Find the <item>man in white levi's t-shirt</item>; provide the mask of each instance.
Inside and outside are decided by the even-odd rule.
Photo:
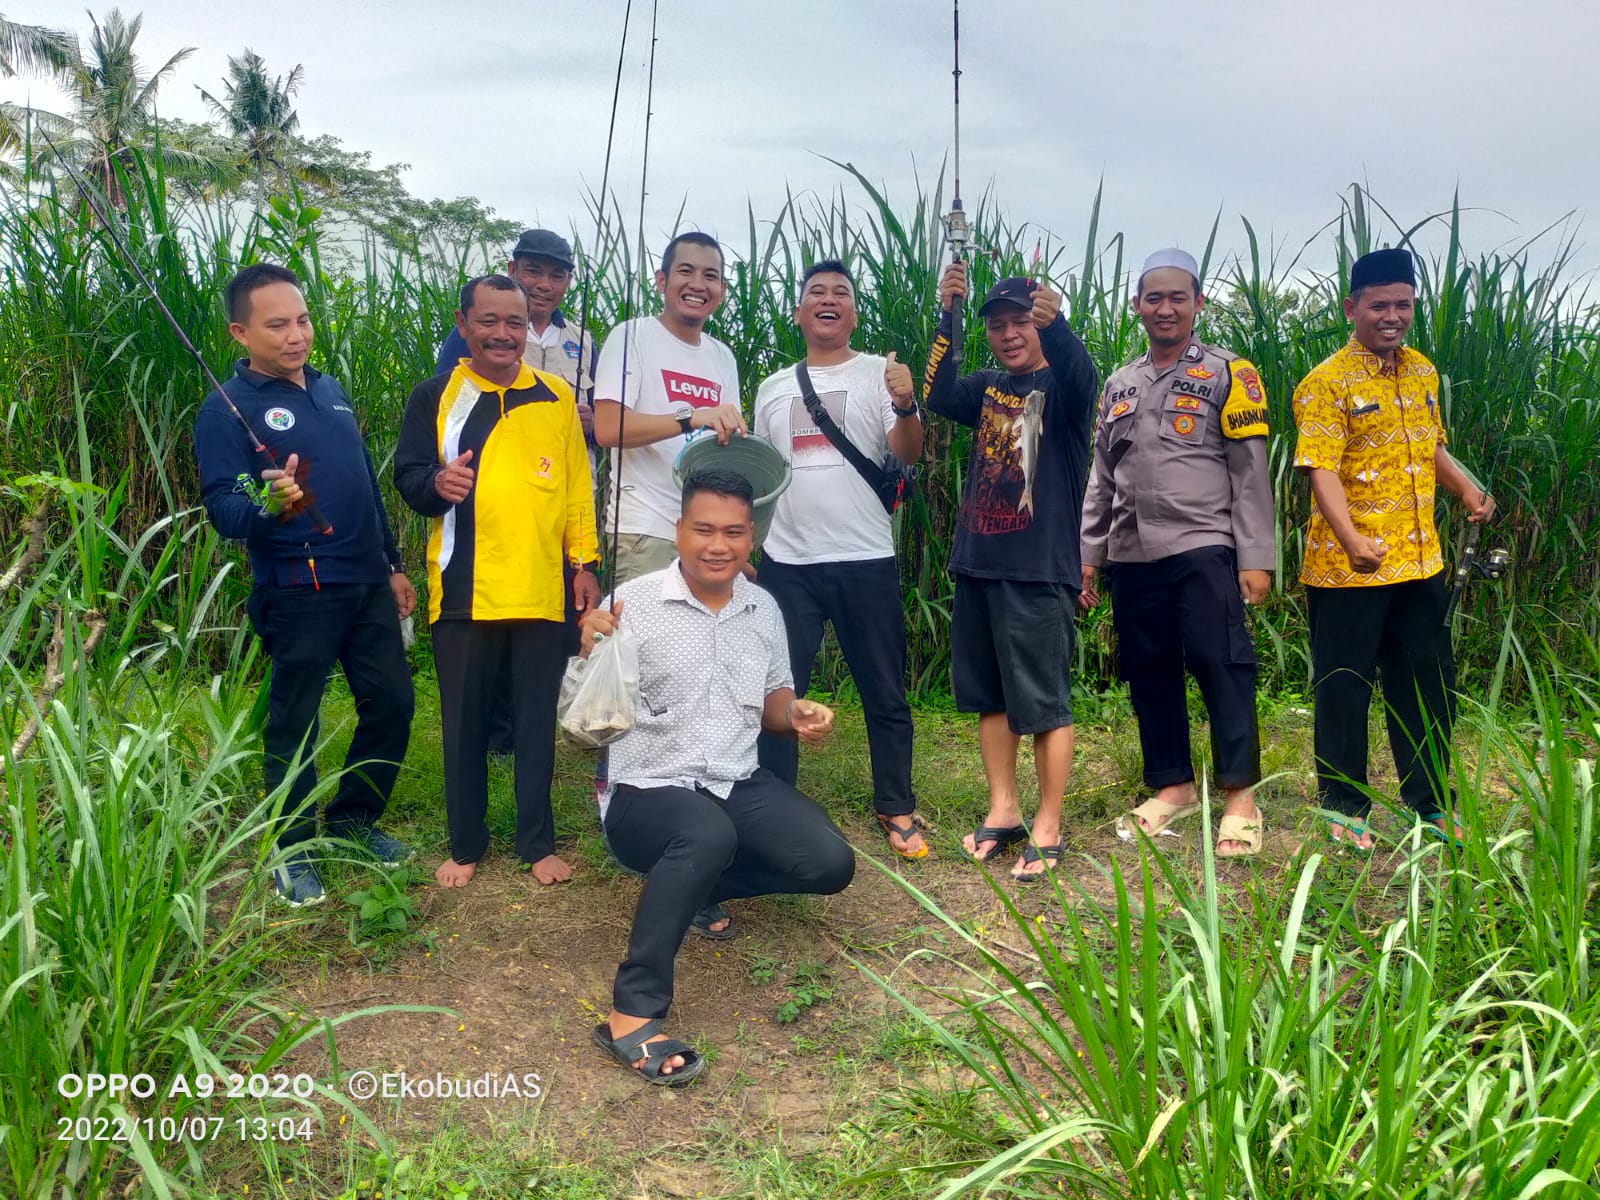
[[[804,696],[826,622],[830,621],[862,701],[871,755],[875,814],[893,850],[904,858],[923,858],[929,851],[917,828],[911,777],[913,727],[905,686],[906,633],[890,515],[874,489],[810,416],[794,366],[773,374],[761,384],[754,404],[753,431],[773,443],[792,463],[792,483],[778,500],[757,579],[777,600],[785,622],[796,695]],[[880,465],[889,453],[908,466],[921,457],[923,428],[910,370],[891,353],[888,358],[854,351],[849,343],[857,324],[854,281],[843,262],[824,259],[805,271],[794,319],[806,341],[806,368],[821,408],[870,465]],[[758,744],[761,765],[792,785],[797,774],[798,746],[792,735],[763,734]]]
[[[666,567],[675,560],[674,531],[682,502],[671,472],[685,435],[693,429],[714,428],[720,442],[748,432],[741,408],[737,364],[727,345],[704,333],[704,325],[720,304],[725,293],[724,258],[718,242],[707,234],[689,231],[669,242],[654,280],[665,301],[661,315],[627,321],[606,337],[595,372],[595,442],[610,449],[613,487],[620,471],[621,498],[607,517],[601,538],[603,550],[610,550],[609,534],[618,533],[617,561],[611,564],[614,584]]]

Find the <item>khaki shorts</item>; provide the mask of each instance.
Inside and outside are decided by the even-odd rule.
[[[648,535],[638,534],[619,534],[613,578],[614,584],[621,584],[639,576],[662,570],[671,565],[677,557],[675,542]]]

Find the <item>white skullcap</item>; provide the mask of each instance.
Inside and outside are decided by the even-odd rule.
[[[1184,271],[1198,280],[1200,275],[1200,270],[1193,256],[1181,249],[1174,247],[1158,250],[1150,255],[1145,261],[1139,276],[1139,283],[1151,271],[1164,268],[1174,268]]]

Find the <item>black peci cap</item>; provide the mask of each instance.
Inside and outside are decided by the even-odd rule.
[[[542,229],[530,229],[521,234],[512,253],[512,259],[528,256],[549,258],[572,270],[576,266],[570,245],[563,237],[553,231]]]
[[[1416,287],[1416,278],[1413,258],[1410,251],[1399,248],[1387,248],[1369,252],[1356,260],[1351,269],[1350,290],[1352,294],[1366,287],[1401,283]]]

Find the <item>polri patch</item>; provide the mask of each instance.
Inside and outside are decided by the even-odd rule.
[[[1195,421],[1192,416],[1180,415],[1174,419],[1172,426],[1173,430],[1180,435],[1187,436],[1195,430]]]
[[[1202,366],[1197,365],[1186,369],[1186,374],[1191,377],[1203,380],[1212,378],[1215,373]]]
[[[267,410],[263,419],[268,428],[278,432],[283,432],[292,428],[295,423],[295,416],[290,410],[280,407],[274,407]]]
[[[1108,418],[1114,420],[1126,414],[1132,408],[1132,404],[1128,401],[1125,400],[1116,402],[1109,411]]]
[[[1200,399],[1192,396],[1179,396],[1174,399],[1173,409],[1183,411],[1199,411],[1201,407]]]

